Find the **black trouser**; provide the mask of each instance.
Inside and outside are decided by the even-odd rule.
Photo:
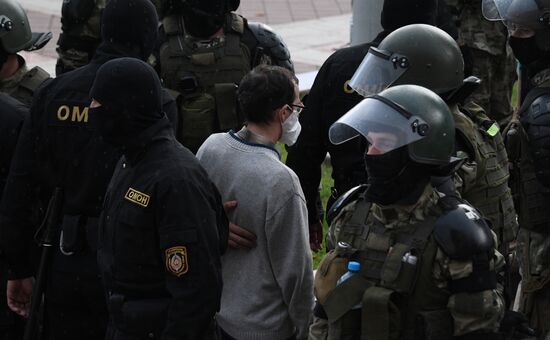
[[[239,340],[235,338],[234,338],[227,334],[224,330],[220,328],[221,332],[221,340]],[[296,338],[297,337],[293,336],[287,339],[288,340],[296,340]]]
[[[45,339],[56,340],[93,340],[104,339],[108,320],[104,290],[95,268],[96,258],[95,253],[89,252],[83,255],[64,256],[57,252],[54,256],[54,262],[52,270],[48,273],[48,279],[45,297]],[[82,272],[77,272],[78,268]]]

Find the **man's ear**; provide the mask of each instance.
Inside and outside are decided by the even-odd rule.
[[[291,113],[289,109],[287,104],[284,104],[283,106],[278,109],[277,114],[278,118],[281,123],[285,121]]]

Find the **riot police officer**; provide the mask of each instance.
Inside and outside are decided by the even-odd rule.
[[[237,10],[240,1],[230,0],[162,0],[160,5],[163,22],[162,30],[164,34],[160,48],[160,74],[165,86],[173,90],[181,96],[178,100],[181,120],[178,129],[177,139],[194,153],[210,134],[239,128],[245,119],[237,107],[236,88],[243,76],[255,66],[261,64],[273,64],[293,70],[293,66],[288,49],[279,36],[266,25],[249,22],[243,17],[231,11]]]
[[[0,91],[8,94],[14,98],[28,106],[30,106],[34,94],[37,89],[49,76],[48,72],[37,66],[29,70],[23,57],[17,54],[19,51],[32,51],[40,49],[51,39],[52,35],[50,32],[44,33],[35,33],[31,32],[30,24],[24,10],[16,0],[7,0],[0,3],[0,15],[2,15],[0,22]]]
[[[368,146],[364,157],[369,185],[355,188],[338,199],[329,213],[331,224],[327,240],[336,247],[323,260],[316,275],[316,295],[328,318],[328,325],[318,333],[319,319],[312,327],[311,339],[450,339],[456,337],[467,339],[495,339],[504,310],[501,287],[497,281],[497,273],[503,264],[503,257],[497,252],[495,236],[476,210],[461,200],[440,194],[430,184],[430,176],[447,174],[452,171],[455,129],[452,116],[445,102],[433,92],[415,85],[401,85],[384,90],[379,95],[369,96],[332,125],[328,134],[332,143],[342,143],[360,135],[367,139]],[[355,274],[344,281],[335,281],[345,272],[348,261],[356,261]]]
[[[432,26],[418,24],[403,27],[393,32],[384,39],[377,48],[371,48],[350,82],[350,86],[363,95],[374,94],[389,86],[404,84],[413,84],[423,86],[435,92],[444,98],[452,113],[456,129],[456,156],[466,159],[465,163],[459,168],[454,177],[455,187],[459,194],[490,220],[492,229],[497,234],[502,253],[509,253],[506,249],[507,244],[515,239],[517,227],[513,202],[508,184],[508,159],[498,124],[488,118],[480,107],[470,104],[466,106],[461,105],[463,100],[476,90],[477,79],[470,78],[463,80],[464,63],[458,44],[444,31]],[[445,192],[452,195],[452,184]]]
[[[415,23],[436,24],[437,9],[443,6],[437,6],[438,0],[421,1],[399,0],[385,0],[381,16],[381,24],[384,29],[372,42],[340,49],[330,56],[323,64],[317,75],[311,90],[306,98],[306,107],[300,116],[300,122],[303,128],[299,138],[294,146],[288,148],[287,165],[295,171],[299,178],[307,201],[310,227],[310,241],[312,250],[319,250],[323,239],[321,222],[324,214],[318,203],[318,189],[321,178],[321,165],[328,151],[331,158],[333,184],[332,194],[327,203],[327,210],[331,206],[335,199],[353,187],[365,182],[366,178],[363,163],[364,146],[357,140],[339,145],[332,145],[328,139],[328,130],[331,124],[363,99],[349,85],[349,81],[371,46],[377,46],[383,38],[394,30],[406,25]]]
[[[527,71],[526,87],[520,91],[527,94],[522,100],[518,115],[514,116],[506,134],[506,142],[511,164],[511,184],[514,195],[521,230],[519,238],[520,268],[522,279],[517,308],[528,316],[531,326],[537,330],[539,339],[547,339],[550,335],[550,210],[550,195],[549,149],[550,137],[550,112],[548,104],[550,99],[550,0],[525,0],[517,1],[483,0],[483,15],[490,20],[502,20],[508,28],[510,45],[516,58]]]
[[[218,191],[192,153],[176,141],[169,121],[162,112],[160,81],[154,69],[144,62],[133,58],[121,58],[106,63],[99,69],[90,94],[92,99],[91,114],[95,116],[98,129],[106,142],[122,148],[123,153],[109,186],[100,220],[98,263],[106,291],[112,326],[106,338],[110,340],[183,339],[200,340],[219,339],[214,317],[219,308],[222,289],[221,268],[221,256],[227,245],[228,225]]]
[[[45,298],[45,328],[50,339],[99,339],[104,336],[107,320],[107,313],[103,291],[98,275],[96,259],[97,233],[97,222],[107,185],[121,152],[104,142],[92,124],[95,118],[89,111],[89,92],[98,68],[109,60],[125,56],[130,56],[145,59],[151,54],[156,41],[158,20],[154,6],[147,0],[111,0],[103,13],[101,30],[103,42],[96,51],[91,63],[73,72],[61,75],[45,84],[37,94],[28,119],[24,122],[0,207],[0,226],[2,247],[5,252],[10,272],[8,284],[8,305],[22,316],[28,314],[30,297],[33,283],[34,267],[28,253],[37,226],[31,220],[29,210],[36,199],[47,200],[55,186],[64,191],[64,198],[61,210],[60,229],[56,234],[57,240],[52,262],[48,264],[48,271]],[[163,92],[163,109],[171,116],[175,116],[176,108],[172,98]]]
[[[15,149],[19,132],[24,120],[28,115],[28,108],[23,104],[8,95],[4,93],[0,93],[0,119],[1,123],[0,128],[0,193],[3,192],[11,162]],[[23,335],[23,328],[24,322],[22,318],[10,311],[6,303],[6,293],[7,271],[6,265],[2,251],[0,249],[0,339],[5,340],[14,340],[21,339]]]
[[[56,75],[60,75],[66,72],[70,71],[87,64],[92,60],[95,51],[101,42],[100,27],[100,20],[101,12],[105,7],[108,0],[72,0],[70,1],[63,1],[61,21],[61,32],[57,44],[56,51],[58,55],[56,66]]]
[[[482,0],[445,0],[454,16],[458,27],[458,43],[465,58],[465,76],[473,75],[481,79],[481,83],[477,91],[473,92],[468,99],[482,107],[489,117],[496,121],[502,126],[506,126],[510,120],[513,109],[511,101],[513,85],[516,78],[515,71],[516,64],[512,54],[506,43],[507,35],[506,29],[501,23],[491,22],[484,19],[481,10]]]

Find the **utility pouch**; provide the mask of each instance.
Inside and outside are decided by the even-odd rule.
[[[393,246],[391,251],[386,259],[382,268],[381,275],[382,286],[389,288],[401,294],[408,294],[413,290],[418,266],[418,260],[420,256],[416,255],[416,251],[407,245],[400,243],[398,243]],[[414,261],[410,260],[407,262],[406,258],[409,259],[414,258]]]
[[[341,276],[347,272],[347,266],[350,258],[339,256],[335,250],[331,250],[322,260],[317,271],[316,272],[314,282],[314,292],[315,296],[321,305],[325,304],[327,297],[336,286],[337,281]]]
[[[196,152],[204,140],[215,131],[215,100],[213,96],[207,93],[202,93],[194,95],[186,96],[182,99],[181,108],[181,126],[182,130],[181,134],[182,138],[182,143],[194,153]]]
[[[415,322],[415,339],[422,340],[426,339],[433,340],[439,340],[452,339],[453,335],[453,328],[454,328],[452,316],[448,310],[437,310],[433,311],[420,312],[416,315]]]
[[[64,215],[62,222],[60,240],[60,249],[63,254],[67,256],[73,255],[75,253],[80,253],[84,251],[86,247],[86,216],[78,215],[79,216]]]
[[[91,15],[94,9],[95,1],[83,0],[71,0],[67,1],[63,1],[62,10],[62,21],[63,25],[73,26],[81,24],[87,20]]]
[[[232,129],[238,130],[244,122],[244,118],[239,114],[237,98],[237,86],[232,83],[222,83],[214,85],[214,89],[216,106],[217,115],[220,131],[226,131]]]
[[[144,337],[160,338],[161,333],[165,326],[167,312],[170,301],[168,298],[131,300],[126,300],[123,295],[117,294],[110,294],[108,302],[108,308],[115,328],[126,334]]]
[[[324,307],[330,323],[339,320],[355,306],[361,303],[361,300],[365,291],[370,287],[372,288],[373,283],[360,275],[353,275],[337,286],[327,295]]]
[[[378,339],[400,339],[401,321],[399,298],[399,294],[392,290],[382,287],[374,286],[369,288],[364,292],[362,300],[363,306],[369,306],[362,309],[361,332],[361,340]]]

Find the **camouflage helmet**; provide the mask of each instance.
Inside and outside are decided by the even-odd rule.
[[[455,128],[451,112],[445,102],[436,94],[428,89],[415,85],[399,85],[387,89],[376,95],[372,95],[367,97],[334,123],[329,130],[329,139],[334,144],[341,144],[360,135],[366,138],[369,143],[375,146],[384,153],[394,150],[408,144],[408,157],[417,163],[433,165],[449,165],[454,150]]]
[[[464,73],[464,62],[459,46],[451,36],[444,31],[434,26],[422,24],[413,24],[397,29],[384,38],[378,47],[371,47],[361,64],[356,71],[349,84],[355,91],[364,96],[377,93],[390,86],[404,84],[413,84],[425,87],[441,95],[461,87],[463,83]]]
[[[31,46],[33,37],[27,16],[21,5],[16,0],[2,0],[0,3],[0,44],[4,51],[10,54],[14,54]]]

